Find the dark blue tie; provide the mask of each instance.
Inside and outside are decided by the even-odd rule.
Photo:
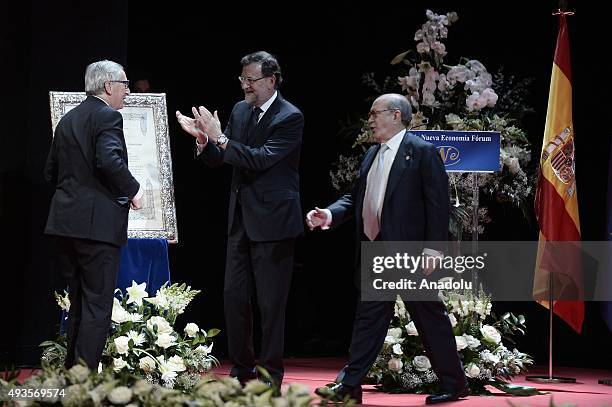
[[[248,145],[252,145],[253,144],[255,140],[254,141],[255,128],[258,122],[259,115],[262,111],[263,110],[258,107],[256,107],[252,109],[248,124],[247,131],[247,136],[246,140]]]

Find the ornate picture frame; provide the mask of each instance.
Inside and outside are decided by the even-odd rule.
[[[119,110],[123,117],[124,134],[128,152],[129,168],[133,175],[140,183],[145,192],[142,210],[136,211],[131,210],[129,215],[128,238],[165,238],[171,243],[177,243],[178,239],[171,155],[169,137],[166,98],[165,93],[138,93],[126,97],[123,109]],[[67,92],[49,91],[51,119],[53,133],[62,116],[87,98],[84,92]]]

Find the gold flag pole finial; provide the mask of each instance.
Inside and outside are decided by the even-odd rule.
[[[559,9],[558,7],[557,11],[553,12],[552,15],[574,15],[574,12],[570,11],[567,11],[567,0],[559,0]]]

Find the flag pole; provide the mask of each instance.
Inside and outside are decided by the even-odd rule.
[[[526,380],[541,383],[576,383],[576,378],[553,376],[553,320],[554,314],[553,310],[554,306],[553,295],[553,273],[549,271],[549,301],[548,305],[549,313],[549,344],[548,367],[548,376],[538,375],[532,375],[526,376]]]
[[[554,290],[554,282],[552,270],[549,270],[548,275],[549,279],[548,284],[548,288],[549,294],[548,298],[549,320],[549,343],[548,366],[548,375],[544,376],[526,376],[526,380],[542,383],[575,383],[577,379],[566,377],[558,377],[553,375],[553,337],[554,300],[553,296]],[[575,13],[567,11],[567,0],[559,0],[559,8],[552,15],[559,16],[573,15]],[[558,42],[556,46],[560,46]]]

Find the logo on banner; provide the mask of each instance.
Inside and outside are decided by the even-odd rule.
[[[552,140],[547,144],[542,154],[542,161],[544,165],[550,157],[550,164],[557,179],[564,184],[572,184],[567,190],[568,195],[572,197],[574,190],[575,171],[574,156],[574,142],[571,128],[567,127]]]
[[[437,148],[445,166],[451,166],[459,163],[460,159],[460,153],[459,149],[453,146],[438,146]]]

